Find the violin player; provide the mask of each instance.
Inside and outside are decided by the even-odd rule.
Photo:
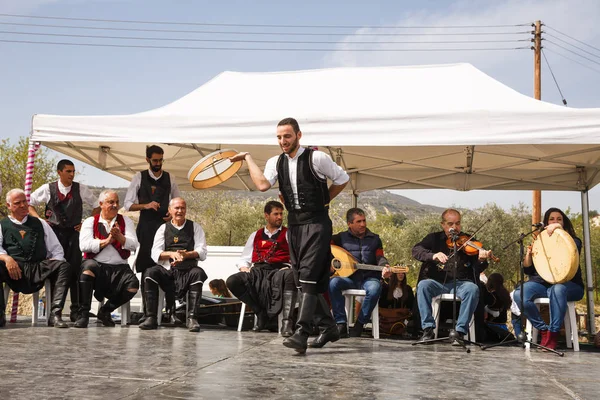
[[[448,246],[447,241],[454,235],[459,236],[461,232],[461,213],[454,209],[446,209],[442,214],[441,231],[428,234],[423,240],[415,245],[412,250],[412,256],[423,263],[421,268],[417,290],[417,300],[423,331],[420,342],[434,339],[435,317],[432,312],[432,298],[447,293],[452,293],[454,273],[453,266],[456,258],[457,265],[456,278],[457,297],[461,300],[456,326],[459,342],[469,330],[469,323],[479,301],[479,274],[488,267],[487,257],[491,257],[491,252],[483,249],[479,250],[477,254],[469,255],[465,251],[460,251],[455,255],[449,258],[453,251],[453,246]],[[461,345],[458,342],[452,344]],[[443,264],[447,265],[441,268]]]

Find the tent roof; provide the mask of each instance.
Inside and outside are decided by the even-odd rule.
[[[132,115],[102,116],[69,116],[35,115],[32,124],[32,139],[63,153],[129,180],[135,171],[145,168],[144,154],[145,144],[164,143],[166,169],[176,175],[183,189],[190,187],[186,179],[188,169],[202,156],[222,147],[251,152],[260,165],[280,151],[276,144],[275,127],[280,118],[296,116],[303,132],[302,144],[316,146],[329,153],[353,174],[351,188],[359,192],[374,189],[446,188],[459,190],[496,189],[585,190],[600,182],[600,109],[571,109],[535,100],[511,89],[468,64],[364,68],[345,68],[269,73],[224,72],[186,96],[160,108]],[[220,185],[224,189],[254,188],[244,167],[236,177]]]

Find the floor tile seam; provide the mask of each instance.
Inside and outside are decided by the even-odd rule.
[[[579,396],[576,392],[571,389],[564,384],[560,382],[544,368],[540,366],[539,368],[548,378],[555,386],[561,390],[572,399],[577,400],[583,400],[583,398]]]

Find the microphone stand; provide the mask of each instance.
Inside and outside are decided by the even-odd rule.
[[[470,353],[470,349],[466,347],[465,343],[481,346],[479,343],[464,339],[460,339],[458,332],[456,330],[456,324],[457,320],[456,313],[457,298],[456,296],[458,261],[458,257],[455,256],[452,264],[453,274],[453,298],[452,303],[453,307],[452,328],[447,337],[431,339],[425,341],[412,343],[411,345],[426,344],[449,340],[452,343],[456,342],[468,353]],[[459,234],[456,231],[450,232],[450,237],[453,244],[453,255],[455,255],[458,250],[457,242]]]
[[[510,345],[517,342],[523,348],[525,348],[527,343],[531,346],[549,351],[561,357],[564,357],[564,352],[561,352],[554,350],[533,342],[527,339],[527,335],[524,328],[526,327],[526,320],[524,311],[520,309],[521,331],[515,339],[490,345],[481,346],[482,351],[494,347]],[[520,279],[521,283],[520,288],[520,304],[524,309],[524,258],[525,252],[523,239],[528,236],[539,230],[544,228],[542,226],[526,234],[520,233],[518,239],[506,245],[502,250],[505,250],[514,244],[518,243],[520,251]]]

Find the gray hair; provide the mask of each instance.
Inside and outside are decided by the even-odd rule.
[[[11,204],[11,199],[13,195],[17,194],[21,194],[26,195],[24,191],[25,190],[23,190],[19,188],[14,188],[16,189],[12,189],[6,193],[6,202],[9,204]]]
[[[99,202],[104,202],[107,195],[112,193],[117,195],[118,198],[118,194],[112,189],[106,189],[102,191],[99,196]]]
[[[176,198],[172,198],[169,202],[169,207],[172,207],[175,202],[178,201],[183,201],[186,205],[187,207],[187,202],[181,197],[174,197]]]

